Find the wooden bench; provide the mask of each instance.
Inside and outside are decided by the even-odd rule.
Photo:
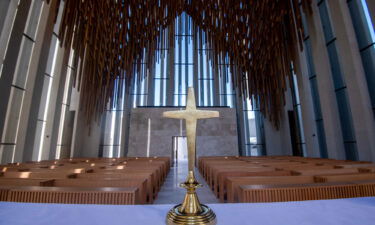
[[[224,202],[226,191],[226,187],[225,183],[227,178],[232,177],[244,177],[263,176],[289,176],[291,175],[290,171],[274,171],[254,172],[244,172],[233,171],[229,172],[224,172],[220,174],[218,180],[219,186],[217,192],[215,192],[215,195],[220,198],[221,202]]]
[[[239,187],[239,202],[250,202],[254,203],[259,202],[273,202],[298,201],[328,199],[349,198],[359,197],[374,196],[375,192],[375,183],[363,183],[359,184],[351,183],[317,183],[313,184],[304,184],[298,185],[294,184],[276,185],[243,185]]]
[[[55,172],[51,171],[43,172],[16,172],[10,171],[12,172],[4,172],[3,177],[8,178],[33,178],[46,179],[44,178],[51,179],[58,179],[69,178],[73,178],[77,177],[77,174],[64,172]]]
[[[375,173],[362,173],[358,174],[344,174],[336,175],[338,174],[332,175],[316,176],[315,178],[316,182],[342,182],[361,181],[366,181],[371,180],[375,181]]]
[[[153,195],[152,191],[147,189],[147,179],[142,178],[138,179],[87,179],[81,178],[83,179],[56,179],[54,183],[55,188],[56,187],[96,187],[100,188],[100,187],[104,188],[109,187],[134,187],[139,189],[138,195],[139,201],[143,204],[147,203],[147,197],[148,195],[151,200]]]
[[[116,180],[121,179],[146,179],[148,193],[151,193],[151,196],[147,195],[147,201],[151,203],[153,202],[153,199],[155,199],[157,195],[158,185],[154,178],[154,174],[150,172],[143,172],[131,171],[133,172],[121,173],[90,173],[78,174],[77,177],[79,179],[83,178],[84,179],[101,179],[99,180],[108,179],[112,179]]]
[[[360,168],[375,167],[375,164],[369,163],[358,163],[354,164],[341,164],[335,165],[335,168]]]
[[[136,204],[140,204],[138,189],[133,187],[129,188],[88,188],[56,187],[19,187],[15,188],[12,188],[7,191],[7,196],[6,201],[21,202],[46,203],[54,203],[77,204],[111,204],[115,205]]]
[[[219,167],[213,168],[211,169],[207,179],[208,181],[209,186],[214,190],[214,188],[218,183],[218,176],[219,176],[221,172],[234,171],[254,172],[258,172],[275,171],[275,169],[273,168],[260,167],[234,166],[222,166],[224,167]]]
[[[276,172],[274,168],[268,168],[262,167],[264,168],[229,168],[221,170],[219,170],[214,173],[214,177],[212,179],[212,187],[216,195],[219,190],[221,182],[222,184],[225,178],[226,177],[239,175],[242,176],[261,176],[269,174]],[[290,176],[290,171],[286,172],[285,171],[277,174],[289,174]]]
[[[32,179],[14,178],[0,178],[0,186],[53,186],[54,182],[54,180],[50,179]]]
[[[330,169],[322,168],[319,166],[315,167],[317,168],[310,168],[304,169],[292,170],[292,173],[296,175],[317,175],[336,174],[353,174],[359,173],[359,170],[356,168],[349,168],[337,169],[339,168],[334,169]]]
[[[237,202],[238,200],[238,195],[239,189],[238,191],[239,186],[244,185],[250,185],[273,184],[303,184],[314,183],[314,177],[312,176],[271,176],[267,177],[229,177],[226,179],[225,186],[226,191],[227,195],[227,202]]]
[[[124,168],[111,171],[105,170],[94,170],[94,173],[97,174],[103,174],[103,176],[113,176],[110,174],[119,174],[138,173],[151,173],[151,181],[153,184],[155,190],[153,191],[157,192],[159,191],[163,182],[162,178],[160,175],[160,173],[156,173],[158,172],[154,170],[149,168],[134,168],[126,167]],[[112,175],[115,176],[122,176],[120,175]]]

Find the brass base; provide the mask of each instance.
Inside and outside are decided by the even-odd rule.
[[[200,205],[202,209],[202,211],[198,213],[192,214],[188,214],[180,212],[182,204],[179,204],[170,210],[167,216],[166,221],[167,225],[216,225],[216,216],[214,212],[207,206],[203,204]]]

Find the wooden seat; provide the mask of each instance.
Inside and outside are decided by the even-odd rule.
[[[375,183],[363,183],[359,184],[351,183],[317,183],[313,184],[306,184],[298,185],[294,184],[276,185],[243,185],[239,187],[239,202],[272,202],[297,201],[327,199],[348,198],[372,196],[375,194]]]
[[[32,179],[14,178],[0,178],[0,186],[53,186],[54,182],[54,180],[48,179]]]
[[[274,171],[254,172],[244,172],[233,171],[229,172],[224,172],[220,175],[218,179],[219,181],[219,188],[216,190],[215,195],[220,198],[221,202],[224,202],[226,191],[226,185],[225,183],[227,178],[232,177],[245,177],[264,176],[290,176],[292,172],[288,171]]]
[[[129,180],[136,179],[140,179],[145,178],[147,183],[148,197],[147,195],[148,201],[148,202],[152,203],[153,199],[156,197],[158,188],[158,184],[159,183],[155,182],[154,176],[155,175],[150,172],[143,172],[131,171],[133,172],[123,173],[92,173],[78,174],[78,179],[84,178],[85,179],[101,179],[99,180],[106,179],[111,179],[115,180],[122,179],[131,179]]]
[[[338,174],[332,175],[316,176],[315,179],[318,182],[342,182],[361,181],[367,181],[371,180],[375,181],[375,173],[363,173],[359,174],[344,174],[336,175]]]
[[[54,160],[48,160],[37,162],[17,163],[13,163],[6,165],[0,165],[0,186],[5,190],[23,186],[52,186],[62,188],[72,188],[76,189],[93,187],[98,188],[136,188],[137,202],[143,204],[148,203],[152,203],[161,187],[170,169],[170,159],[167,157],[124,157],[122,158],[81,158]]]
[[[77,204],[112,204],[116,205],[121,204],[140,204],[138,190],[137,188],[88,188],[56,187],[16,187],[8,190],[6,201],[22,202],[45,203],[54,203]]]
[[[49,178],[54,179],[73,178],[77,177],[77,175],[73,173],[68,173],[63,171],[61,172],[55,172],[51,170],[50,171],[42,172],[4,172],[3,177],[8,178]]]
[[[234,202],[238,201],[238,195],[239,189],[238,191],[239,186],[244,185],[250,185],[273,184],[277,185],[278,184],[303,184],[314,183],[314,177],[312,176],[270,176],[268,177],[229,177],[226,179],[225,186],[226,191],[227,195],[227,201],[230,202]]]
[[[292,173],[298,175],[317,175],[336,174],[348,174],[359,173],[359,170],[356,168],[349,168],[337,169],[339,168],[334,169],[320,168],[322,167],[318,166],[315,168],[310,168],[304,169],[292,170]]]
[[[83,179],[59,179],[55,180],[54,185],[54,186],[59,187],[101,187],[135,187],[139,189],[138,196],[142,204],[148,203],[147,202],[147,196],[151,199],[153,195],[152,190],[147,189],[147,179],[139,178],[141,179],[85,179],[81,178]]]

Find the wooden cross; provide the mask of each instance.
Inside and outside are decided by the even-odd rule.
[[[180,119],[185,119],[186,125],[186,132],[188,147],[188,168],[190,172],[194,170],[195,161],[196,139],[196,134],[197,120],[200,119],[216,118],[219,117],[219,111],[197,110],[196,105],[194,93],[194,88],[189,87],[188,92],[186,110],[172,111],[168,111],[163,113],[163,117],[169,118]]]

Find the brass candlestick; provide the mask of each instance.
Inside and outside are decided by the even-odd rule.
[[[219,112],[216,111],[198,110],[196,108],[194,93],[194,89],[190,87],[188,91],[188,96],[186,110],[164,112],[163,117],[178,119],[185,119],[186,125],[186,131],[188,147],[188,175],[186,181],[179,185],[187,190],[183,203],[176,206],[170,210],[166,218],[167,225],[183,225],[181,224],[192,225],[196,224],[203,225],[216,225],[216,215],[208,206],[201,204],[196,193],[196,188],[202,186],[202,185],[197,182],[194,173],[195,157],[196,135],[196,128],[198,119],[212,118],[219,117]]]

